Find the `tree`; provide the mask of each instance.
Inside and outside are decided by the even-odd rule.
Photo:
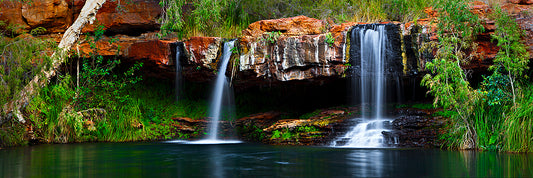
[[[462,142],[451,146],[456,146],[465,149],[475,148],[477,137],[476,131],[469,118],[473,110],[473,102],[480,97],[478,92],[471,88],[469,83],[466,78],[465,72],[461,67],[462,64],[466,64],[472,56],[465,51],[474,51],[475,46],[474,41],[476,34],[480,33],[483,29],[477,16],[471,13],[467,3],[463,0],[455,1],[441,0],[436,4],[439,14],[437,26],[439,39],[437,45],[437,52],[434,60],[427,63],[426,68],[433,74],[426,74],[421,83],[429,88],[428,93],[435,95],[434,105],[453,110],[458,114],[452,117],[458,131],[462,133],[461,137]]]
[[[106,0],[87,0],[75,22],[66,30],[61,41],[58,46],[58,50],[51,55],[52,63],[50,69],[43,68],[40,75],[36,75],[24,88],[21,92],[18,97],[13,99],[13,101],[9,102],[3,106],[3,112],[5,116],[0,117],[0,125],[7,121],[12,117],[16,117],[20,123],[25,123],[25,119],[22,115],[21,110],[37,92],[39,88],[41,88],[47,84],[52,77],[56,75],[56,71],[65,60],[70,49],[78,39],[82,29],[87,23],[91,23],[95,20],[97,11],[102,7]]]
[[[529,55],[521,41],[524,33],[519,27],[517,23],[509,15],[504,12],[501,8],[497,7],[494,14],[496,18],[495,23],[497,27],[494,34],[492,35],[493,39],[496,39],[500,48],[498,54],[494,60],[495,64],[491,68],[496,74],[501,71],[505,75],[506,75],[510,84],[513,101],[513,106],[516,106],[516,84],[517,78],[524,76],[524,71],[528,69]]]

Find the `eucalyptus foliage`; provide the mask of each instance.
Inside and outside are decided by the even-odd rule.
[[[426,74],[421,82],[429,88],[429,92],[435,96],[434,105],[453,110],[457,113],[452,118],[456,128],[464,132],[457,132],[462,141],[456,142],[450,142],[450,147],[473,148],[477,148],[477,134],[470,117],[474,108],[473,104],[480,98],[479,93],[474,91],[467,79],[465,72],[461,67],[462,64],[466,64],[470,58],[470,54],[465,53],[475,47],[474,40],[476,35],[484,30],[478,17],[470,12],[467,2],[462,0],[454,1],[441,0],[436,3],[436,9],[440,12],[437,21],[439,40],[437,44],[437,52],[434,60],[427,63],[426,68],[433,74]]]

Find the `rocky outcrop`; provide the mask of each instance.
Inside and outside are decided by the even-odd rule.
[[[285,81],[311,79],[322,77],[341,77],[346,69],[346,52],[347,48],[346,43],[346,31],[338,28],[332,32],[326,30],[325,22],[320,20],[302,16],[297,17],[271,20],[265,20],[256,22],[249,25],[248,29],[244,30],[239,42],[240,46],[240,54],[238,58],[238,69],[243,75],[238,76],[237,80],[247,80],[247,78],[270,78],[277,81]]]
[[[7,23],[16,24],[21,27],[21,30],[28,32],[32,29],[39,27],[43,27],[47,29],[46,33],[62,33],[68,28],[77,17],[86,1],[84,0],[76,0],[72,1],[62,0],[32,0],[31,3],[27,3],[16,1],[2,1],[0,4],[0,20],[6,21]],[[86,26],[82,32],[91,32],[95,30],[95,25],[103,25],[109,34],[124,34],[137,36],[146,32],[158,30],[159,26],[156,19],[161,15],[161,8],[158,0],[132,0],[127,2],[115,1],[107,1],[99,11],[96,17],[98,22],[92,25]]]

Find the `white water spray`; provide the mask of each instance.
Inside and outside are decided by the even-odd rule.
[[[391,120],[383,118],[383,107],[385,91],[384,86],[385,81],[384,72],[384,68],[387,38],[385,25],[368,25],[354,28],[351,33],[351,39],[359,39],[360,49],[360,66],[359,71],[354,71],[361,77],[352,77],[352,86],[359,86],[359,89],[352,89],[355,95],[359,95],[360,99],[362,118],[356,118],[359,122],[355,127],[344,136],[334,141],[333,146],[370,148],[382,147],[385,140],[382,133],[383,131],[387,131],[386,126]],[[366,106],[372,107],[371,111],[367,110]]]

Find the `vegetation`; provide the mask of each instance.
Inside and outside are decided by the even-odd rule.
[[[33,132],[32,136],[39,142],[52,143],[58,143],[92,141],[112,141],[116,142],[140,140],[150,140],[191,137],[188,133],[181,133],[177,131],[171,118],[180,117],[203,118],[206,112],[205,101],[192,98],[186,98],[177,105],[170,95],[174,95],[173,89],[155,84],[145,84],[137,72],[143,64],[122,64],[118,58],[102,57],[99,53],[96,42],[103,39],[103,28],[99,27],[94,33],[88,35],[86,40],[89,44],[92,50],[89,58],[74,57],[69,60],[71,64],[80,63],[79,72],[74,65],[65,65],[58,76],[52,80],[50,84],[39,91],[26,107],[24,114],[28,121],[26,125],[13,121],[3,124],[0,129],[0,146],[11,146],[27,144],[26,133],[26,127],[30,127]],[[49,64],[48,56],[55,43],[41,40],[28,35],[21,35],[15,38],[8,38],[1,34],[0,39],[0,46],[4,51],[0,68],[2,83],[0,87],[2,106],[14,97],[39,70]],[[117,39],[110,39],[108,43],[114,43]],[[142,91],[154,91],[147,93]]]
[[[29,34],[25,34],[14,37],[15,34],[21,33],[20,29],[16,25],[10,24],[0,21],[0,29],[6,29],[0,32],[0,107],[2,107],[7,103],[17,97],[22,89],[35,75],[39,75],[39,71],[50,64],[50,60],[49,56],[55,47],[54,41],[36,38]],[[0,126],[0,146],[13,146],[27,144],[27,141],[24,139],[25,127],[15,121],[10,121]],[[3,108],[0,108],[0,116],[4,115]]]
[[[493,74],[484,78],[479,88],[475,89],[470,84],[464,70],[461,66],[468,63],[476,46],[473,42],[475,37],[482,29],[477,17],[470,12],[465,1],[439,1],[436,6],[439,10],[438,25],[439,40],[437,46],[437,54],[435,59],[427,64],[427,69],[433,73],[425,75],[422,84],[429,88],[431,93],[435,96],[434,105],[442,107],[451,111],[443,114],[450,115],[451,119],[447,134],[443,136],[446,142],[446,146],[451,148],[496,150],[520,152],[529,152],[533,150],[533,141],[529,131],[531,131],[531,121],[530,112],[526,111],[530,107],[528,103],[530,91],[528,86],[523,87],[524,71],[528,69],[527,65],[529,57],[524,45],[521,41],[523,34],[514,20],[505,12],[496,7],[493,17],[496,22],[497,29],[493,37],[498,43],[500,50],[491,69]]]
[[[351,21],[361,22],[401,21],[405,22],[426,17],[424,9],[433,5],[435,0],[375,0],[371,1],[363,0],[339,0],[335,1],[327,0],[298,0],[292,1],[274,0],[270,1],[256,0],[195,0],[191,1],[179,0],[164,0],[159,3],[165,11],[160,19],[161,25],[161,35],[167,35],[173,32],[177,32],[177,36],[181,38],[186,38],[192,36],[217,36],[231,38],[238,36],[250,23],[261,20],[291,17],[301,15],[324,20],[335,23],[342,23]]]

